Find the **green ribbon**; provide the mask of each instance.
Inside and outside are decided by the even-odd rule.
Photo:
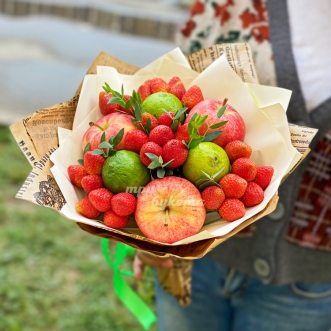
[[[131,288],[125,281],[121,276],[133,276],[133,272],[128,270],[120,270],[121,264],[127,255],[135,254],[135,249],[122,243],[117,242],[115,252],[115,256],[114,263],[111,261],[109,253],[109,240],[106,238],[102,238],[101,245],[103,254],[108,264],[113,270],[113,283],[115,291],[117,295],[122,302],[133,314],[142,325],[146,331],[148,330],[152,324],[156,321],[156,317],[154,313]]]

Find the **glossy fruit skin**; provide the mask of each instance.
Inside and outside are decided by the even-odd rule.
[[[170,127],[163,125],[159,125],[150,132],[149,137],[149,141],[154,142],[160,146],[162,147],[170,140],[174,139],[176,137]]]
[[[107,115],[101,118],[95,122],[98,126],[94,125],[90,126],[86,131],[83,137],[82,142],[82,148],[83,152],[88,142],[90,145],[90,150],[92,151],[99,148],[100,143],[103,133],[105,133],[105,140],[108,141],[111,136],[115,136],[123,127],[124,129],[124,134],[123,138],[116,148],[118,150],[125,149],[124,141],[126,133],[131,130],[136,129],[132,121],[134,118],[132,116],[118,112]]]
[[[99,94],[99,108],[102,115],[105,116],[112,113],[119,111],[120,107],[118,104],[111,104],[107,102],[114,96],[110,93],[105,91],[101,91]]]
[[[180,141],[175,139],[168,141],[163,147],[162,157],[165,164],[166,163],[171,160],[172,160],[172,162],[168,167],[172,169],[176,168],[182,165],[183,165],[187,158],[188,154],[188,150],[186,146]]]
[[[216,186],[210,186],[208,187],[202,191],[201,195],[204,202],[205,207],[210,210],[218,210],[225,199],[225,195],[222,189]]]
[[[208,127],[204,126],[199,132],[202,136],[205,132],[224,131],[221,135],[212,141],[214,143],[224,148],[230,141],[237,140],[244,141],[246,130],[245,124],[243,119],[239,113],[235,109],[228,104],[224,113],[220,118],[217,117],[217,113],[219,109],[223,106],[223,102],[218,100],[204,100],[198,104],[191,110],[186,118],[185,123],[188,123],[195,113],[199,114],[202,116],[208,115],[206,122],[209,125],[223,121],[228,121],[225,125],[219,128],[215,129],[210,129],[207,131]]]
[[[81,183],[82,185],[82,187],[87,194],[89,194],[91,191],[104,187],[103,182],[101,175],[88,175],[83,178]]]
[[[150,85],[149,85],[145,83],[141,84],[137,90],[137,91],[140,95],[143,102],[151,93]]]
[[[122,216],[127,216],[135,212],[137,202],[135,197],[134,195],[129,193],[123,192],[124,193],[119,193],[113,196],[111,200],[111,205],[112,209],[117,215]]]
[[[228,198],[239,198],[243,196],[247,187],[247,181],[236,174],[230,173],[226,175],[219,181],[219,184],[224,192],[225,196]]]
[[[137,188],[144,187],[150,180],[150,173],[146,166],[141,163],[139,155],[137,153],[130,151],[122,150],[117,152],[113,156],[108,157],[103,167],[102,176],[105,187],[114,193],[126,192],[127,188],[133,187]]]
[[[247,188],[244,194],[240,199],[243,203],[244,203],[245,207],[251,207],[259,204],[263,201],[264,197],[264,193],[262,188],[257,184],[253,182],[249,182],[247,186]]]
[[[166,82],[161,78],[154,78],[150,80],[150,89],[152,94],[160,92],[168,92],[170,88],[167,82]]]
[[[84,155],[84,167],[88,174],[93,175],[99,175],[101,174],[103,165],[105,161],[105,159],[103,156],[99,155],[94,155],[93,156],[92,151],[87,151]]]
[[[94,190],[89,193],[88,197],[91,203],[95,208],[101,212],[105,212],[111,210],[111,200],[113,196],[114,196],[112,192],[105,188],[101,188]]]
[[[226,198],[222,204],[218,211],[222,218],[226,221],[231,222],[237,220],[241,218],[245,215],[246,211],[244,204],[238,199],[234,198]]]
[[[136,129],[135,130],[131,130],[127,132],[124,142],[126,149],[137,153],[140,153],[141,148],[144,144],[148,142],[149,138],[147,134],[140,130]]]
[[[242,157],[242,158],[237,159],[232,165],[231,172],[243,178],[248,182],[253,181],[257,173],[257,166],[255,162],[249,158]]]
[[[188,143],[190,139],[190,136],[188,130],[188,123],[184,123],[186,124],[179,124],[179,125],[175,133],[175,139],[182,141],[184,140],[185,143]]]
[[[211,142],[202,142],[196,148],[190,149],[188,155],[187,159],[182,168],[183,176],[194,184],[200,179],[207,178],[203,173],[203,171],[212,176],[218,172],[222,169],[224,169],[215,177],[215,181],[218,181],[230,171],[230,163],[227,155],[223,149],[219,146]]]
[[[156,179],[150,182],[140,194],[137,200],[137,206],[135,214],[135,218],[138,226],[146,237],[164,243],[173,243],[193,235],[199,232],[205,220],[206,212],[200,193],[196,187],[191,183],[183,178],[172,176]]]
[[[175,114],[172,112],[168,113],[170,114],[165,113],[160,116],[158,121],[159,125],[163,125],[168,126],[170,127],[173,121],[174,120],[172,120]]]
[[[244,142],[239,140],[235,140],[230,142],[224,148],[229,158],[231,163],[232,163],[239,158],[244,157],[249,159],[252,153],[252,149],[251,146],[250,146]]]
[[[69,178],[70,182],[75,186],[81,188],[82,188],[82,186],[81,182],[84,177],[88,175],[88,174],[85,169],[82,165],[70,165],[69,167],[68,165],[67,171]]]
[[[271,181],[272,177],[274,173],[274,168],[271,166],[260,166],[258,167],[257,168],[257,172],[255,177],[253,181],[256,183],[264,190],[268,187]]]
[[[156,117],[157,120],[163,113],[164,113],[163,108],[167,110],[169,112],[173,112],[175,113],[183,108],[182,102],[175,96],[173,94],[166,92],[158,92],[152,94],[145,99],[143,103],[143,106],[147,113],[149,113]]]
[[[82,215],[83,216],[90,219],[94,219],[98,218],[101,214],[101,212],[96,209],[91,203],[88,197],[85,197],[77,203],[75,207],[76,211]]]
[[[193,85],[188,89],[182,97],[181,100],[184,106],[188,108],[188,112],[198,104],[204,100],[204,98],[201,90],[199,86],[195,85]]]
[[[117,215],[114,211],[111,210],[104,213],[103,220],[104,224],[114,229],[119,229],[124,228],[127,224],[129,220],[129,217],[127,216],[121,216]]]
[[[162,156],[163,151],[161,147],[157,144],[153,142],[147,142],[147,143],[143,145],[140,151],[140,159],[143,164],[144,164],[147,168],[152,161],[153,160],[150,160],[146,154],[147,153],[151,153],[158,156]]]

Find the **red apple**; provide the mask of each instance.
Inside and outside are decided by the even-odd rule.
[[[100,143],[101,137],[105,131],[106,136],[105,138],[107,142],[111,136],[115,136],[123,127],[124,129],[124,136],[120,143],[116,147],[117,150],[125,149],[124,140],[126,132],[131,130],[136,129],[132,121],[133,117],[129,115],[117,112],[119,113],[112,113],[101,118],[93,124],[91,122],[89,129],[85,133],[82,140],[82,145],[83,151],[89,141],[91,145],[90,150],[97,149]]]
[[[188,123],[194,114],[197,113],[202,116],[209,115],[205,123],[208,124],[202,126],[199,131],[200,134],[205,134],[207,129],[207,125],[210,126],[218,122],[224,121],[228,121],[225,125],[219,128],[215,129],[210,129],[206,132],[220,131],[224,131],[221,135],[212,141],[214,143],[224,148],[228,142],[235,140],[243,141],[245,136],[246,130],[244,121],[240,114],[232,107],[228,104],[224,113],[219,119],[217,116],[218,110],[222,107],[223,103],[222,101],[214,100],[204,100],[191,109],[184,123]]]
[[[199,232],[205,220],[206,212],[199,190],[191,183],[187,180],[179,177],[169,176],[160,179],[156,179],[149,183],[142,191],[137,200],[137,205],[135,214],[135,218],[138,226],[146,237],[164,243],[173,243],[193,235]]]

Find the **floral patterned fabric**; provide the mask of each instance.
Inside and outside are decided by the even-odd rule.
[[[266,85],[276,86],[276,81],[274,65],[272,57],[272,51],[269,36],[268,16],[265,0],[197,0],[191,8],[189,18],[176,37],[177,43],[187,55],[214,44],[240,42],[249,42],[253,52],[255,63],[261,84]]]

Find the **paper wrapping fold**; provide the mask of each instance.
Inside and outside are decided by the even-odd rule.
[[[199,82],[200,77],[207,75],[212,63],[222,63],[216,60],[223,52],[230,66],[245,83],[250,84],[248,88],[251,94],[262,103],[260,106],[262,110],[277,113],[277,110],[273,100],[260,98],[266,92],[258,83],[256,72],[253,64],[251,52],[248,44],[223,44],[214,46],[191,55],[187,59],[176,50],[172,51],[145,68],[139,69],[102,52],[95,60],[88,72],[83,84],[80,85],[74,98],[64,103],[40,110],[18,123],[11,126],[12,133],[33,167],[33,170],[17,195],[17,197],[52,208],[61,209],[63,214],[67,211],[68,197],[65,199],[55,181],[50,169],[52,165],[49,157],[58,147],[58,137],[57,128],[60,127],[77,129],[90,114],[90,109],[87,105],[95,103],[96,93],[83,102],[84,88],[90,88],[97,81],[102,84],[105,77],[111,79],[116,76],[108,74],[113,70],[119,73],[125,84],[130,87],[130,79],[124,75],[136,74],[136,84],[139,79],[143,82],[153,72],[154,76],[169,77],[178,74],[178,69],[189,80]],[[217,230],[212,239],[203,231],[190,241],[184,241],[174,246],[158,243],[143,237],[138,229],[129,232],[109,229],[100,222],[93,221],[84,223],[75,218],[79,226],[86,231],[99,236],[108,237],[128,244],[136,248],[160,254],[191,258],[198,258],[204,255],[219,243],[238,232],[240,228],[244,227],[275,209],[274,198],[257,214],[246,220],[238,227],[235,222],[227,233]],[[296,153],[295,164],[300,158],[292,146],[288,146],[286,153]],[[85,109],[81,112],[77,113],[73,122],[75,110],[81,108],[79,103],[84,103]],[[175,61],[178,65],[172,73],[171,61]],[[56,166],[52,168],[55,173],[60,173],[61,169]],[[286,97],[279,102],[286,104],[288,98]],[[205,88],[204,92],[207,96],[211,89]],[[52,194],[47,193],[46,187],[51,188]],[[219,84],[216,76],[212,84]],[[262,113],[260,117],[262,121],[266,120]],[[277,139],[280,141],[285,138],[280,135]],[[195,73],[204,71],[204,75],[199,75]],[[213,224],[206,226],[213,230]],[[113,85],[120,84],[115,79]],[[51,156],[56,158],[56,152]],[[228,93],[232,93],[230,88]]]

